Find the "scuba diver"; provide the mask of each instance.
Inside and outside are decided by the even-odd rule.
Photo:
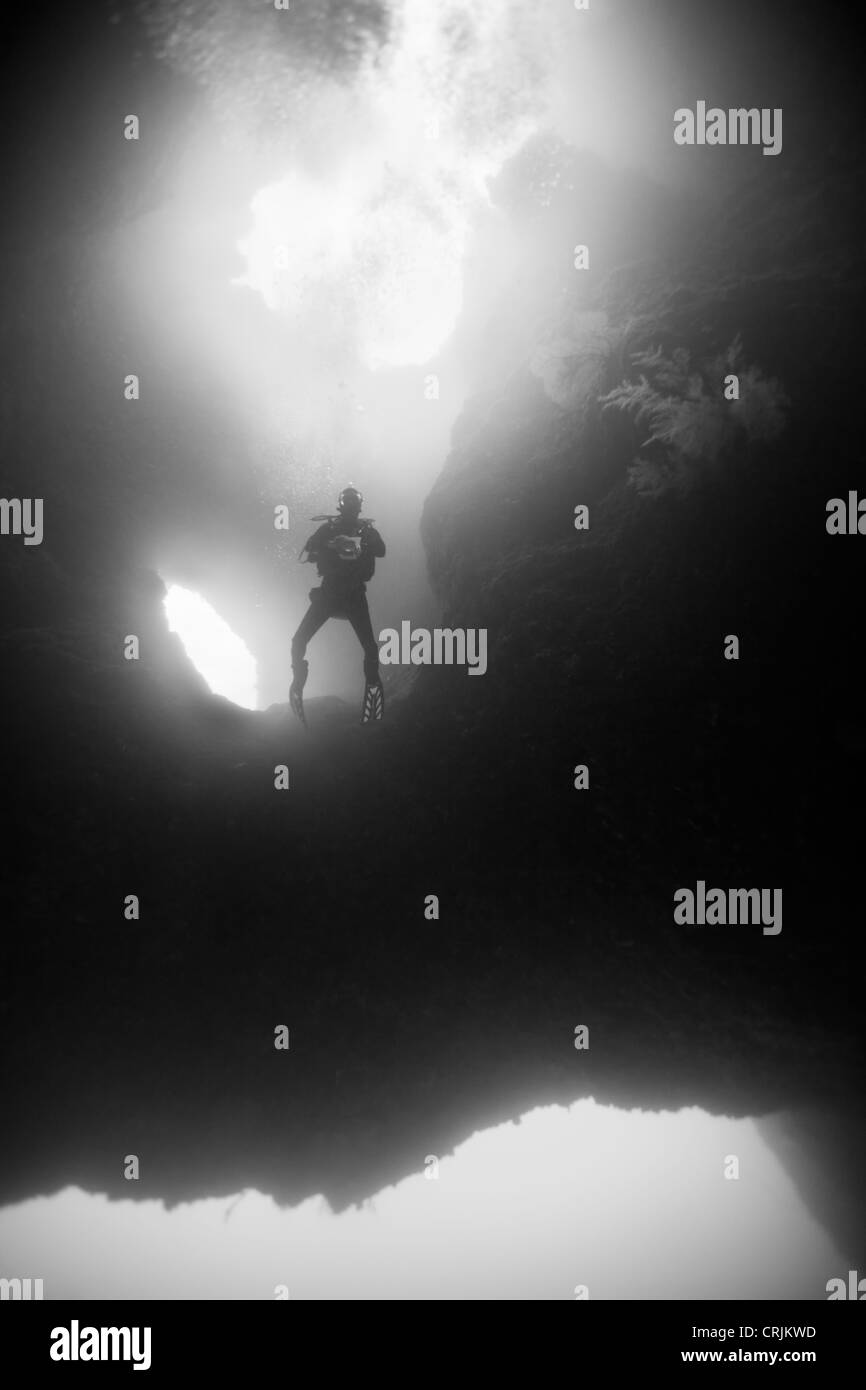
[[[310,591],[310,606],[292,640],[291,654],[293,677],[290,693],[291,709],[304,724],[303,691],[309,670],[305,655],[308,642],[329,618],[343,618],[350,622],[364,652],[365,691],[361,723],[381,720],[384,712],[384,694],[379,673],[379,653],[372,626],[366,594],[366,584],[373,576],[376,558],[385,557],[385,544],[369,519],[360,519],[363,497],[355,487],[348,486],[339,494],[337,515],[311,518],[323,523],[307,541],[300,554],[301,561],[315,563],[323,583]]]

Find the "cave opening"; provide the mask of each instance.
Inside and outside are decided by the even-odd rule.
[[[164,602],[169,629],[178,635],[189,659],[204,679],[213,693],[224,697],[242,708],[253,710],[258,709],[258,682],[256,661],[246,645],[217,612],[199,593],[170,583]]]

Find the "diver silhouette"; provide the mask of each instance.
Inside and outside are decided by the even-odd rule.
[[[355,487],[348,486],[339,494],[338,514],[311,519],[324,522],[307,541],[301,552],[301,561],[315,563],[323,583],[310,591],[310,606],[293,637],[291,651],[293,678],[290,694],[291,709],[305,723],[303,692],[309,669],[305,656],[308,643],[329,618],[348,619],[364,651],[364,672],[366,684],[361,722],[380,720],[384,712],[384,696],[379,673],[379,656],[366,597],[366,584],[373,576],[376,559],[386,556],[385,544],[370,519],[360,519],[363,497]]]

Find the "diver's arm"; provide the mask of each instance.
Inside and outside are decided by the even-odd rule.
[[[363,533],[363,542],[364,546],[373,557],[380,558],[384,557],[386,553],[386,549],[385,544],[380,534],[371,523],[366,523]]]
[[[326,525],[321,527],[307,540],[300,553],[300,562],[317,562],[319,558],[330,528]]]

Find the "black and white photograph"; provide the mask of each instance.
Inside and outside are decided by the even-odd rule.
[[[617,1304],[616,1338],[636,1343],[673,1316],[664,1361],[821,1362],[851,1315],[816,1305],[866,1299],[863,965],[866,547],[863,82],[856,10],[762,0],[17,0],[0,18],[0,637],[2,748],[0,1327],[33,1329],[22,1366],[117,1360],[156,1374],[194,1368],[159,1347],[159,1305],[288,1303],[245,1313],[246,1337],[297,1335],[296,1302],[572,1302],[582,1338]]]

